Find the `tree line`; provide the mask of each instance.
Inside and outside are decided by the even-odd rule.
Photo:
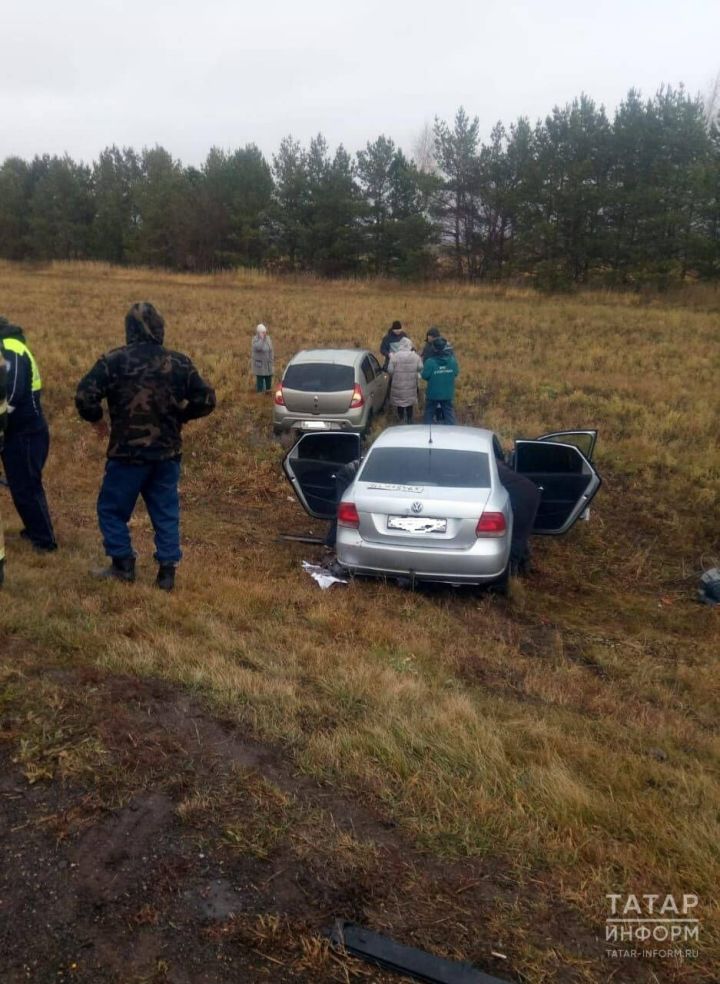
[[[233,151],[212,148],[201,167],[184,166],[165,149],[105,148],[91,166],[66,156],[9,157],[0,168],[0,257],[13,260],[88,259],[201,271],[243,266],[330,276],[376,275],[414,279],[449,276],[471,281],[521,281],[556,290],[587,283],[613,286],[670,285],[688,278],[720,278],[720,129],[716,108],[680,89],[664,88],[648,100],[632,89],[611,118],[585,94],[534,124],[522,117],[508,127],[498,123],[486,141],[481,140],[479,122],[461,108],[451,122],[437,120],[409,157],[386,135],[352,155],[341,145],[332,152],[322,134],[305,146],[287,136],[269,162],[254,143]]]

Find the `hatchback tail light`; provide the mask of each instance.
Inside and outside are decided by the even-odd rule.
[[[361,387],[357,382],[354,386],[350,404],[350,409],[354,409],[362,407],[365,402]]]
[[[338,525],[358,529],[360,521],[358,513],[355,504],[350,502],[341,502],[338,507],[337,516]]]
[[[283,393],[282,383],[279,383],[274,395],[274,403],[279,406],[285,406],[285,403]]]
[[[484,512],[479,519],[476,528],[476,537],[497,536],[501,536],[506,532],[507,526],[504,514],[501,512]]]

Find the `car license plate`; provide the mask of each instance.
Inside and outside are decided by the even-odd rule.
[[[388,529],[399,530],[416,533],[445,533],[447,529],[447,519],[428,518],[424,517],[390,516],[388,519]]]
[[[317,421],[311,420],[301,422],[301,429],[306,430],[325,430],[329,429],[329,425],[325,421],[319,420]]]

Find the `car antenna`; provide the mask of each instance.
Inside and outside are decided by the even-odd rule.
[[[432,437],[432,417],[429,422],[429,442],[427,442],[431,445],[433,444]]]

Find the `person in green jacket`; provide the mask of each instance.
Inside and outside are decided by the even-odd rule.
[[[455,379],[459,372],[458,363],[444,338],[438,337],[433,340],[433,354],[425,361],[421,376],[423,380],[427,380],[426,401],[423,424],[431,424],[434,418],[445,425],[454,425],[456,421],[453,404],[455,388]]]

